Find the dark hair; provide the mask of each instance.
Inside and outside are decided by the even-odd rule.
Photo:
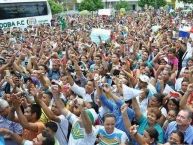
[[[116,116],[112,113],[106,113],[103,117],[103,123],[106,119],[107,118],[114,118],[116,122]]]
[[[174,130],[174,132],[173,130],[171,134],[175,133],[176,134],[180,137],[180,143],[183,144],[184,142],[184,135],[181,131],[177,130]]]
[[[52,99],[53,95],[50,91],[46,91],[45,94],[49,96],[50,98],[51,99]]]
[[[171,98],[169,99],[168,99],[165,105],[166,110],[169,111],[168,109],[168,105],[169,101],[171,101],[177,106],[177,110],[179,110],[179,100],[178,100],[175,98]]]
[[[151,137],[149,138],[154,138],[154,142],[157,142],[158,140],[158,136],[159,136],[158,132],[155,128],[151,127],[147,129],[146,128],[146,132],[148,132],[149,136]]]
[[[50,128],[55,134],[57,132],[58,128],[57,124],[55,122],[51,121],[50,121],[46,123],[45,126],[45,127]]]
[[[42,133],[42,135],[45,139],[44,141],[43,139],[42,145],[55,145],[55,138],[54,137],[49,135],[50,134],[44,133]]]
[[[46,65],[42,64],[38,65],[41,66],[45,69],[46,73],[48,71],[48,67]]]
[[[158,102],[162,104],[163,100],[163,99],[165,96],[165,95],[161,93],[156,93],[158,94],[154,94],[154,96]]]
[[[31,107],[31,113],[36,113],[36,119],[39,120],[41,116],[42,112],[41,110],[41,106],[38,104],[32,104]]]

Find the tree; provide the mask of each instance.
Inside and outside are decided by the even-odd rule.
[[[139,0],[138,3],[140,7],[144,8],[145,5],[155,7],[153,8],[157,8],[165,6],[167,4],[166,1],[167,0]]]
[[[49,3],[51,8],[52,14],[54,14],[61,13],[63,9],[63,6],[61,4],[57,3],[53,0],[48,0]]]
[[[131,8],[130,3],[129,5],[128,1],[126,1],[120,0],[115,6],[116,11],[117,10],[121,10],[119,9],[124,8],[126,10],[130,10]]]
[[[193,3],[193,0],[180,0],[178,1],[183,1],[185,3]]]
[[[91,11],[95,11],[104,7],[102,1],[103,0],[83,0],[80,4],[79,9],[80,11],[85,10]]]

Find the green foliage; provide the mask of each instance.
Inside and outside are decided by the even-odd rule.
[[[84,0],[80,3],[79,10],[80,11],[86,10],[91,11],[95,11],[99,9],[102,9],[104,7],[102,1],[103,0]]]
[[[57,3],[53,0],[48,0],[49,3],[51,8],[52,14],[54,14],[61,13],[63,10],[63,6],[62,5]]]
[[[157,8],[165,6],[167,4],[166,0],[139,0],[138,3],[140,7],[144,8],[145,5],[155,7],[153,8]]]
[[[131,6],[130,6],[128,1],[126,1],[120,0],[115,6],[116,11],[117,10],[121,10],[119,9],[124,8],[126,10],[130,10],[131,8]]]
[[[193,3],[193,0],[180,0],[178,1],[183,1],[185,3]]]

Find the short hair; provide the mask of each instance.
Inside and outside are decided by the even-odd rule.
[[[150,137],[150,138],[154,138],[154,142],[157,142],[158,140],[159,133],[158,132],[155,128],[151,127],[147,129],[146,128],[146,132],[148,132],[148,133]]]
[[[49,135],[50,134],[44,133],[42,133],[42,136],[46,139],[43,140],[42,145],[55,145],[55,138],[54,137]]]
[[[156,119],[159,119],[161,116],[161,112],[158,107],[149,107],[148,110],[148,112],[154,113],[156,115]]]
[[[58,128],[57,124],[55,122],[51,121],[50,121],[46,123],[45,126],[45,127],[50,128],[55,134],[57,132]]]
[[[116,122],[116,116],[112,113],[106,113],[103,117],[103,123],[106,119],[107,118],[114,118]]]
[[[157,99],[158,103],[159,101],[162,105],[163,99],[165,96],[165,95],[161,93],[157,93],[155,95],[154,93],[154,97]]]
[[[39,120],[41,116],[42,112],[41,107],[39,104],[32,104],[31,107],[31,113],[36,113],[36,119]]]
[[[185,109],[183,109],[179,111],[184,111],[188,113],[188,114],[187,118],[190,119],[192,119],[193,118],[193,114],[191,110],[187,108]]]
[[[177,130],[174,130],[174,132],[173,130],[171,134],[175,133],[176,134],[180,137],[180,143],[183,144],[184,142],[184,135],[181,131]]]

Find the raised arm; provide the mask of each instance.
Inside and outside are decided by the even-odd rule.
[[[82,108],[81,104],[80,106],[79,104],[80,107],[79,108],[81,111],[81,117],[86,133],[88,134],[92,133],[92,123],[87,114],[85,108]]]
[[[136,119],[139,120],[142,115],[141,110],[140,112],[140,108],[136,99],[135,97],[133,100],[132,98],[132,107],[134,110],[136,115]]]
[[[8,136],[15,141],[20,145],[21,145],[23,141],[22,137],[17,134],[12,132],[9,130],[5,128],[0,128],[0,134],[3,135]]]
[[[137,127],[138,126],[134,125],[130,127],[130,131],[129,131],[132,137],[133,138],[134,138],[136,142],[140,145],[148,145],[145,140],[137,131]]]
[[[128,116],[127,111],[128,106],[125,104],[121,107],[121,111],[124,123],[126,129],[129,134],[130,131],[131,123]]]
[[[180,101],[180,108],[183,109],[187,107],[187,101],[190,95],[193,91],[193,84],[189,84],[187,90],[183,96]]]
[[[20,106],[21,102],[21,99],[17,96],[15,96],[14,99],[14,103],[13,104],[16,109],[17,115],[21,125],[23,126],[23,128],[33,131],[37,131],[36,132],[38,131],[38,127],[37,124],[28,122],[27,118],[26,118],[21,110]]]
[[[34,89],[30,91],[32,95],[33,95],[36,102],[38,104],[41,106],[44,112],[48,118],[56,122],[60,122],[61,121],[58,116],[55,115],[48,107],[42,100],[43,93],[37,90],[38,89]],[[38,94],[36,93],[39,92]]]

